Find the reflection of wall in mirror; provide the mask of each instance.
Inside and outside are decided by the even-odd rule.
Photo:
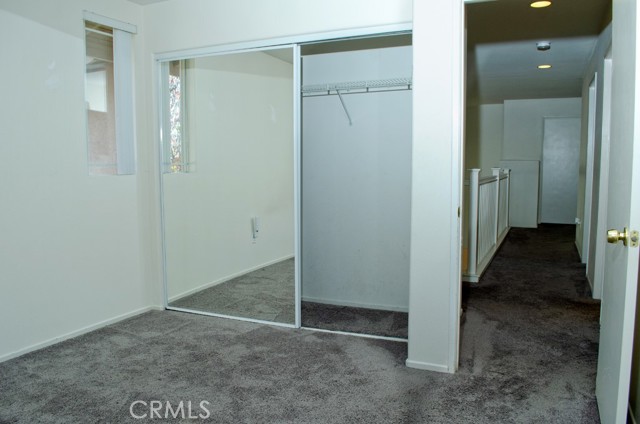
[[[190,145],[197,167],[193,174],[164,174],[165,233],[167,250],[167,275],[170,301],[232,277],[293,256],[294,248],[293,150],[293,69],[291,63],[261,52],[253,52],[194,59],[187,70],[187,117]],[[260,219],[260,236],[254,239],[253,217]]]

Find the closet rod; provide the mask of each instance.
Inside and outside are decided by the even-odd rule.
[[[412,83],[412,78],[394,78],[392,79],[387,79],[363,81],[344,82],[338,83],[320,84],[306,85],[302,87],[302,94],[314,95],[329,94],[337,94],[359,90],[364,90],[360,92],[369,92],[390,91],[393,89],[411,89]]]

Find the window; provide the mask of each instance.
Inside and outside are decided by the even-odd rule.
[[[187,109],[186,105],[187,93],[187,60],[176,60],[163,64],[163,78],[166,84],[165,97],[166,110],[164,119],[167,136],[163,138],[163,169],[165,173],[184,173],[192,170],[187,132]]]
[[[85,97],[87,120],[87,138],[89,173],[93,175],[126,175],[135,173],[132,61],[132,33],[135,33],[135,26],[90,13],[85,11],[85,40],[86,44]]]

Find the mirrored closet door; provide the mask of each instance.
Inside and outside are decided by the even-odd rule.
[[[162,62],[162,197],[167,307],[172,309],[295,325],[295,283],[294,114],[294,47],[276,49],[222,54]]]

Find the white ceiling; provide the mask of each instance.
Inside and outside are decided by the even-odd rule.
[[[602,31],[610,19],[610,0],[555,0],[551,7],[543,9],[531,9],[528,0],[499,0],[466,5],[468,34],[467,79],[468,104],[500,103],[508,99],[571,97],[580,97],[584,72],[595,46],[598,34]],[[539,41],[551,41],[551,50],[539,52],[535,45]],[[540,70],[536,66],[544,63],[552,64],[552,69]]]

